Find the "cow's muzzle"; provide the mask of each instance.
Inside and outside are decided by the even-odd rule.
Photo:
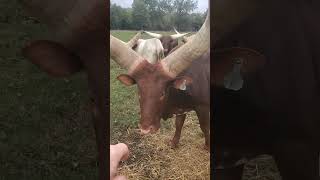
[[[161,127],[158,127],[151,125],[147,127],[144,127],[140,125],[142,124],[137,125],[139,126],[140,132],[141,135],[145,135],[150,133],[154,133],[158,131],[160,128]]]

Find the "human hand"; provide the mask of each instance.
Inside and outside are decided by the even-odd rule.
[[[117,176],[117,172],[118,166],[120,162],[120,161],[127,160],[129,156],[129,150],[126,144],[120,143],[115,145],[110,145],[110,180],[124,180],[128,179],[124,176]]]

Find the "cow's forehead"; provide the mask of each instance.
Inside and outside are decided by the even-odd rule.
[[[131,74],[132,77],[137,80],[139,79],[154,78],[152,79],[157,78],[170,79],[170,78],[165,72],[163,68],[161,63],[159,62],[158,62],[154,64],[149,63],[147,60],[145,60],[139,64]]]

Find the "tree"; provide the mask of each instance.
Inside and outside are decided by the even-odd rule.
[[[187,17],[189,13],[197,8],[198,1],[196,0],[174,0],[173,4],[174,10],[174,18],[175,26],[179,28],[178,29],[186,30],[188,29],[187,26],[191,24],[190,18]]]
[[[173,27],[175,27],[180,31],[197,31],[201,26],[206,16],[206,13],[191,13],[197,6],[197,0],[134,0],[131,8],[123,8],[114,4],[111,5],[110,10],[110,23],[111,29],[127,29],[142,30],[140,29],[149,30],[173,30]]]
[[[133,26],[137,29],[145,29],[149,27],[150,25],[150,16],[148,11],[147,6],[144,1],[145,0],[134,0],[132,6],[132,20]]]
[[[189,13],[197,8],[198,1],[196,0],[174,0],[173,4],[174,10],[175,8],[175,13],[178,15],[182,15],[189,14]]]
[[[111,29],[119,29],[120,27],[120,17],[121,19],[120,15],[122,13],[120,13],[122,8],[121,7],[116,5],[117,4],[112,4],[110,7],[110,25]]]
[[[191,16],[191,31],[198,31],[201,27],[204,21],[206,16],[202,16],[204,15],[200,13],[193,13]]]

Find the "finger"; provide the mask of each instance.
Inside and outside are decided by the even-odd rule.
[[[129,150],[127,145],[123,143],[120,143],[116,145],[119,146],[119,150],[121,147],[122,154],[121,161],[127,160],[129,156]]]
[[[124,143],[120,143],[116,145],[110,145],[110,159],[112,159],[112,160],[117,162],[121,160],[125,160],[128,159],[129,154],[129,150],[127,146],[128,145],[122,144]]]
[[[127,145],[123,144],[124,143],[120,143],[116,145],[110,145],[110,177],[114,177],[116,174],[119,164],[120,160],[126,160],[128,158],[129,152]]]

